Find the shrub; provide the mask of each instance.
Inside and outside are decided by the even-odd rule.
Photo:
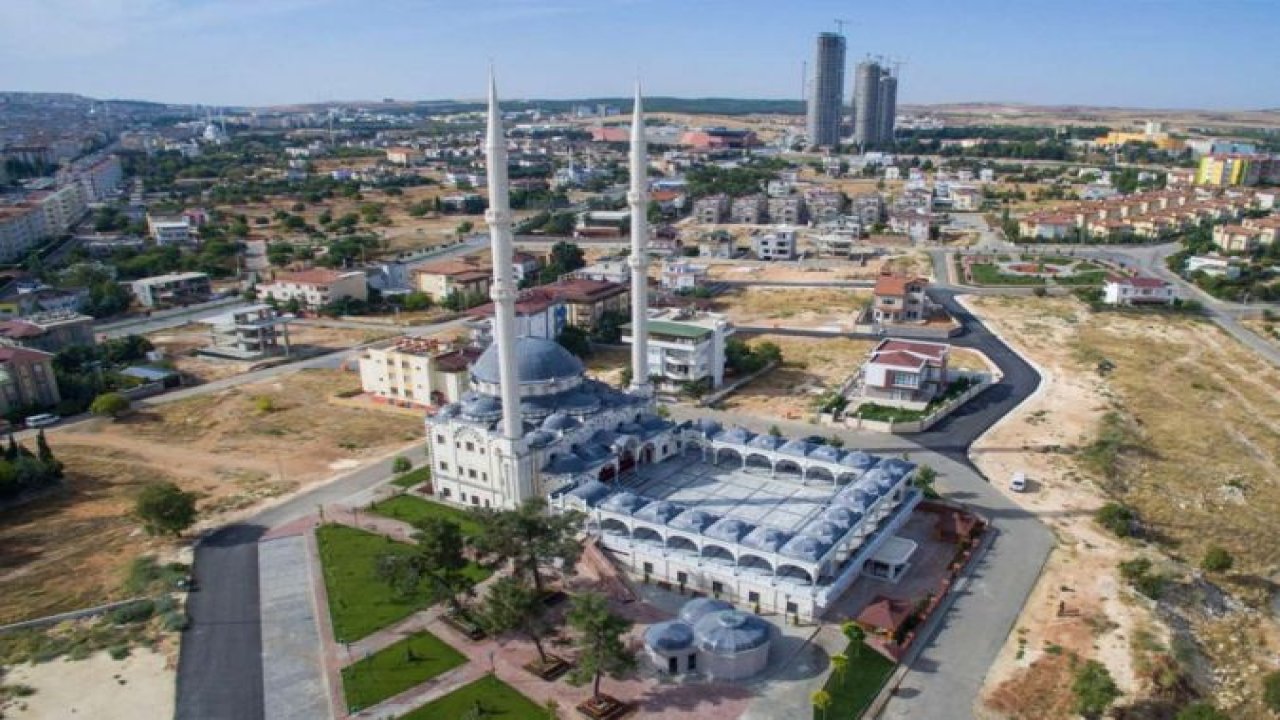
[[[130,655],[130,648],[125,645],[117,645],[109,648],[108,651],[109,656],[114,660],[122,660],[126,658]]]
[[[394,459],[392,467],[393,472],[399,474],[405,473],[412,469],[412,463],[410,459],[404,456],[399,456]]]
[[[135,514],[142,522],[147,533],[151,535],[170,534],[179,535],[193,524],[196,518],[195,494],[184,491],[172,483],[164,482],[150,484],[140,493],[135,506]]]
[[[1137,519],[1136,514],[1132,509],[1117,502],[1108,502],[1095,513],[1095,521],[1102,526],[1120,537],[1127,537],[1133,534],[1133,526]]]
[[[268,396],[259,396],[254,398],[254,408],[260,413],[265,414],[273,412],[277,409],[277,407],[273,399]]]
[[[1224,572],[1231,569],[1234,563],[1234,558],[1225,548],[1218,546],[1211,546],[1206,552],[1202,560],[1201,565],[1202,569],[1209,572]]]
[[[1229,720],[1229,717],[1209,702],[1202,701],[1188,705],[1177,713],[1175,720]]]
[[[1268,709],[1274,712],[1280,712],[1280,671],[1274,671],[1264,676],[1263,681],[1263,700]]]
[[[1076,700],[1075,709],[1086,718],[1097,718],[1122,694],[1116,685],[1108,669],[1096,660],[1089,660],[1076,668],[1071,688]]]
[[[189,620],[185,613],[176,611],[165,614],[162,618],[161,623],[163,630],[171,632],[183,632],[189,627]]]
[[[155,603],[148,599],[138,601],[115,609],[110,612],[109,617],[112,623],[119,625],[136,623],[145,621],[151,618],[155,612]]]
[[[128,398],[116,392],[108,392],[97,396],[90,405],[90,412],[96,415],[109,417],[117,419],[129,411],[131,404]]]
[[[1122,562],[1118,566],[1122,577],[1127,581],[1141,594],[1152,599],[1158,599],[1162,594],[1168,579],[1164,574],[1152,572],[1152,564],[1149,559],[1141,557]]]

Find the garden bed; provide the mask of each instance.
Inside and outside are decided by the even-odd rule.
[[[466,657],[445,642],[428,631],[424,630],[413,634],[342,670],[343,689],[349,710],[353,712],[370,707],[466,663]]]
[[[379,515],[415,525],[428,517],[442,517],[453,521],[461,527],[463,534],[469,538],[475,536],[479,531],[479,523],[466,511],[412,495],[397,495],[397,496],[375,503],[369,507],[369,511]]]
[[[611,696],[603,694],[597,697],[589,698],[575,707],[583,717],[593,720],[613,720],[624,717],[634,711],[634,706]]]
[[[485,720],[546,720],[549,716],[548,711],[494,676],[486,676],[460,688],[403,716],[400,720],[438,720],[464,718],[470,713]]]
[[[545,663],[538,658],[522,666],[525,670],[545,681],[554,681],[566,673],[573,665],[566,660],[557,656],[549,654]]]

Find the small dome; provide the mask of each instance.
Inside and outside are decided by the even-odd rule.
[[[557,342],[548,339],[531,337],[518,337],[515,342],[517,373],[520,383],[536,383],[580,378],[586,370],[581,361]],[[472,367],[472,377],[481,382],[496,384],[500,383],[500,364],[498,346],[495,342],[481,354]]]
[[[735,518],[728,517],[720,519],[704,532],[706,536],[731,542],[738,542],[744,536],[753,530],[755,526]]]
[[[530,447],[537,448],[542,448],[556,441],[556,436],[552,433],[541,430],[536,430],[529,433],[525,436],[526,441]]]
[[[694,631],[692,626],[685,622],[678,620],[672,620],[654,624],[644,631],[644,643],[650,648],[660,651],[672,652],[686,650],[692,647],[694,642]]]
[[[696,624],[701,618],[710,613],[733,609],[732,604],[722,600],[710,598],[695,598],[685,603],[679,612],[680,619],[687,623]]]
[[[811,446],[807,443],[801,440],[793,439],[780,446],[777,450],[781,453],[804,457],[810,452]]]
[[[461,404],[463,418],[481,421],[499,419],[502,414],[501,402],[495,397],[484,395],[473,395],[464,399]]]
[[[563,412],[556,412],[547,417],[541,424],[542,429],[547,431],[560,432],[572,429],[577,427],[581,424],[577,419]]]
[[[664,525],[670,520],[681,512],[682,508],[669,502],[660,500],[649,503],[639,510],[634,512],[633,516],[638,519],[657,524]]]
[[[791,538],[790,534],[775,528],[764,526],[759,526],[746,535],[740,542],[744,545],[767,552],[776,552]]]
[[[759,648],[769,643],[771,635],[770,625],[757,616],[750,613],[734,610],[723,610],[705,615],[694,624],[694,633],[699,649],[717,655],[732,655]]]
[[[700,533],[717,521],[718,517],[698,509],[688,509],[676,516],[667,524],[671,527]]]
[[[817,562],[830,548],[833,543],[816,537],[801,534],[794,537],[782,547],[779,553],[786,556],[808,562]]]

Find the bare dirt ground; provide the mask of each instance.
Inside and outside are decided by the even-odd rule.
[[[591,377],[615,386],[621,386],[623,372],[630,364],[630,348],[603,348],[597,347],[586,360],[587,374]]]
[[[747,287],[731,290],[716,297],[712,306],[714,311],[726,314],[733,323],[740,325],[811,328],[820,327],[844,328],[852,325],[858,313],[870,303],[871,295],[869,290],[839,288],[825,289],[785,289]]]
[[[14,701],[3,708],[3,717],[18,720],[65,720],[70,717],[83,717],[95,720],[137,720],[145,718],[168,718],[173,716],[176,690],[171,662],[163,653],[139,647],[123,660],[114,660],[104,651],[82,660],[60,659],[41,664],[17,666],[9,669],[5,679],[7,684],[23,684],[35,690],[34,694]]]
[[[741,412],[746,415],[765,416],[791,420],[800,420],[815,416],[814,403],[824,392],[837,389],[859,366],[874,341],[843,338],[806,338],[764,334],[750,338],[750,344],[767,341],[777,344],[782,349],[783,365],[753,381],[721,401],[722,409]]]
[[[988,125],[997,124],[1039,126],[1063,124],[1092,126],[1101,125],[1136,128],[1146,121],[1157,121],[1174,128],[1232,125],[1252,127],[1280,127],[1280,110],[1232,111],[1097,107],[1091,106],[1046,106],[993,103],[958,103],[953,104],[899,106],[902,112],[933,115],[945,119],[949,125]]]
[[[261,361],[241,361],[197,355],[197,350],[210,344],[209,328],[197,322],[152,333],[146,337],[173,362],[173,368],[204,383],[245,373],[259,365]],[[344,349],[389,337],[395,334],[393,327],[385,331],[342,328],[293,323],[289,327],[289,341],[293,353],[313,354]]]
[[[1257,318],[1252,319],[1241,320],[1241,324],[1252,332],[1268,341],[1273,345],[1280,347],[1280,325],[1273,321]]]
[[[44,615],[117,599],[126,566],[140,554],[167,550],[172,544],[146,537],[130,515],[137,492],[148,482],[170,481],[200,495],[201,525],[208,525],[267,500],[292,493],[360,463],[387,454],[421,437],[419,418],[337,405],[328,401],[335,393],[360,387],[355,375],[332,370],[306,370],[257,383],[142,410],[119,422],[99,420],[49,432],[49,443],[66,468],[65,490],[59,495],[9,511],[0,524],[0,623]]]
[[[869,260],[865,263],[831,258],[784,263],[741,259],[727,260],[699,259],[694,261],[708,266],[708,274],[713,280],[763,282],[830,282],[873,279],[886,270],[890,271],[927,276],[931,274],[931,263],[925,253],[894,253]]]
[[[974,446],[973,459],[996,486],[1008,492],[1006,479],[1015,471],[1027,472],[1031,489],[1010,496],[1043,519],[1061,539],[1009,640],[986,679],[986,709],[997,716],[1028,718],[1072,717],[1070,687],[1072,658],[1094,658],[1105,664],[1127,695],[1122,703],[1168,701],[1170,678],[1186,677],[1233,717],[1261,717],[1259,675],[1275,662],[1266,648],[1275,646],[1275,621],[1249,607],[1266,607],[1271,569],[1277,558],[1274,517],[1280,506],[1280,493],[1271,482],[1280,445],[1280,373],[1208,323],[1185,317],[1091,312],[1073,299],[987,298],[969,300],[977,314],[1046,372],[1042,390]],[[1237,560],[1235,571],[1208,579],[1238,596],[1214,616],[1204,607],[1205,587],[1195,567],[1210,544],[1225,546]],[[1169,581],[1160,606],[1134,592],[1117,572],[1117,563],[1139,556],[1150,558]],[[1135,508],[1149,541],[1121,540],[1094,523],[1093,512],[1110,498]],[[1106,417],[1120,418],[1119,445],[1098,441]],[[1193,637],[1174,638],[1166,621],[1171,612],[1184,619]],[[1197,670],[1197,652],[1213,667],[1212,673]]]

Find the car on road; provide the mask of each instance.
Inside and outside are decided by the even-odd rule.
[[[33,429],[43,427],[55,424],[61,419],[58,415],[50,413],[43,413],[26,417],[24,421],[25,427]]]
[[[1016,492],[1025,492],[1027,489],[1027,480],[1024,472],[1015,472],[1009,484],[1010,489]]]

